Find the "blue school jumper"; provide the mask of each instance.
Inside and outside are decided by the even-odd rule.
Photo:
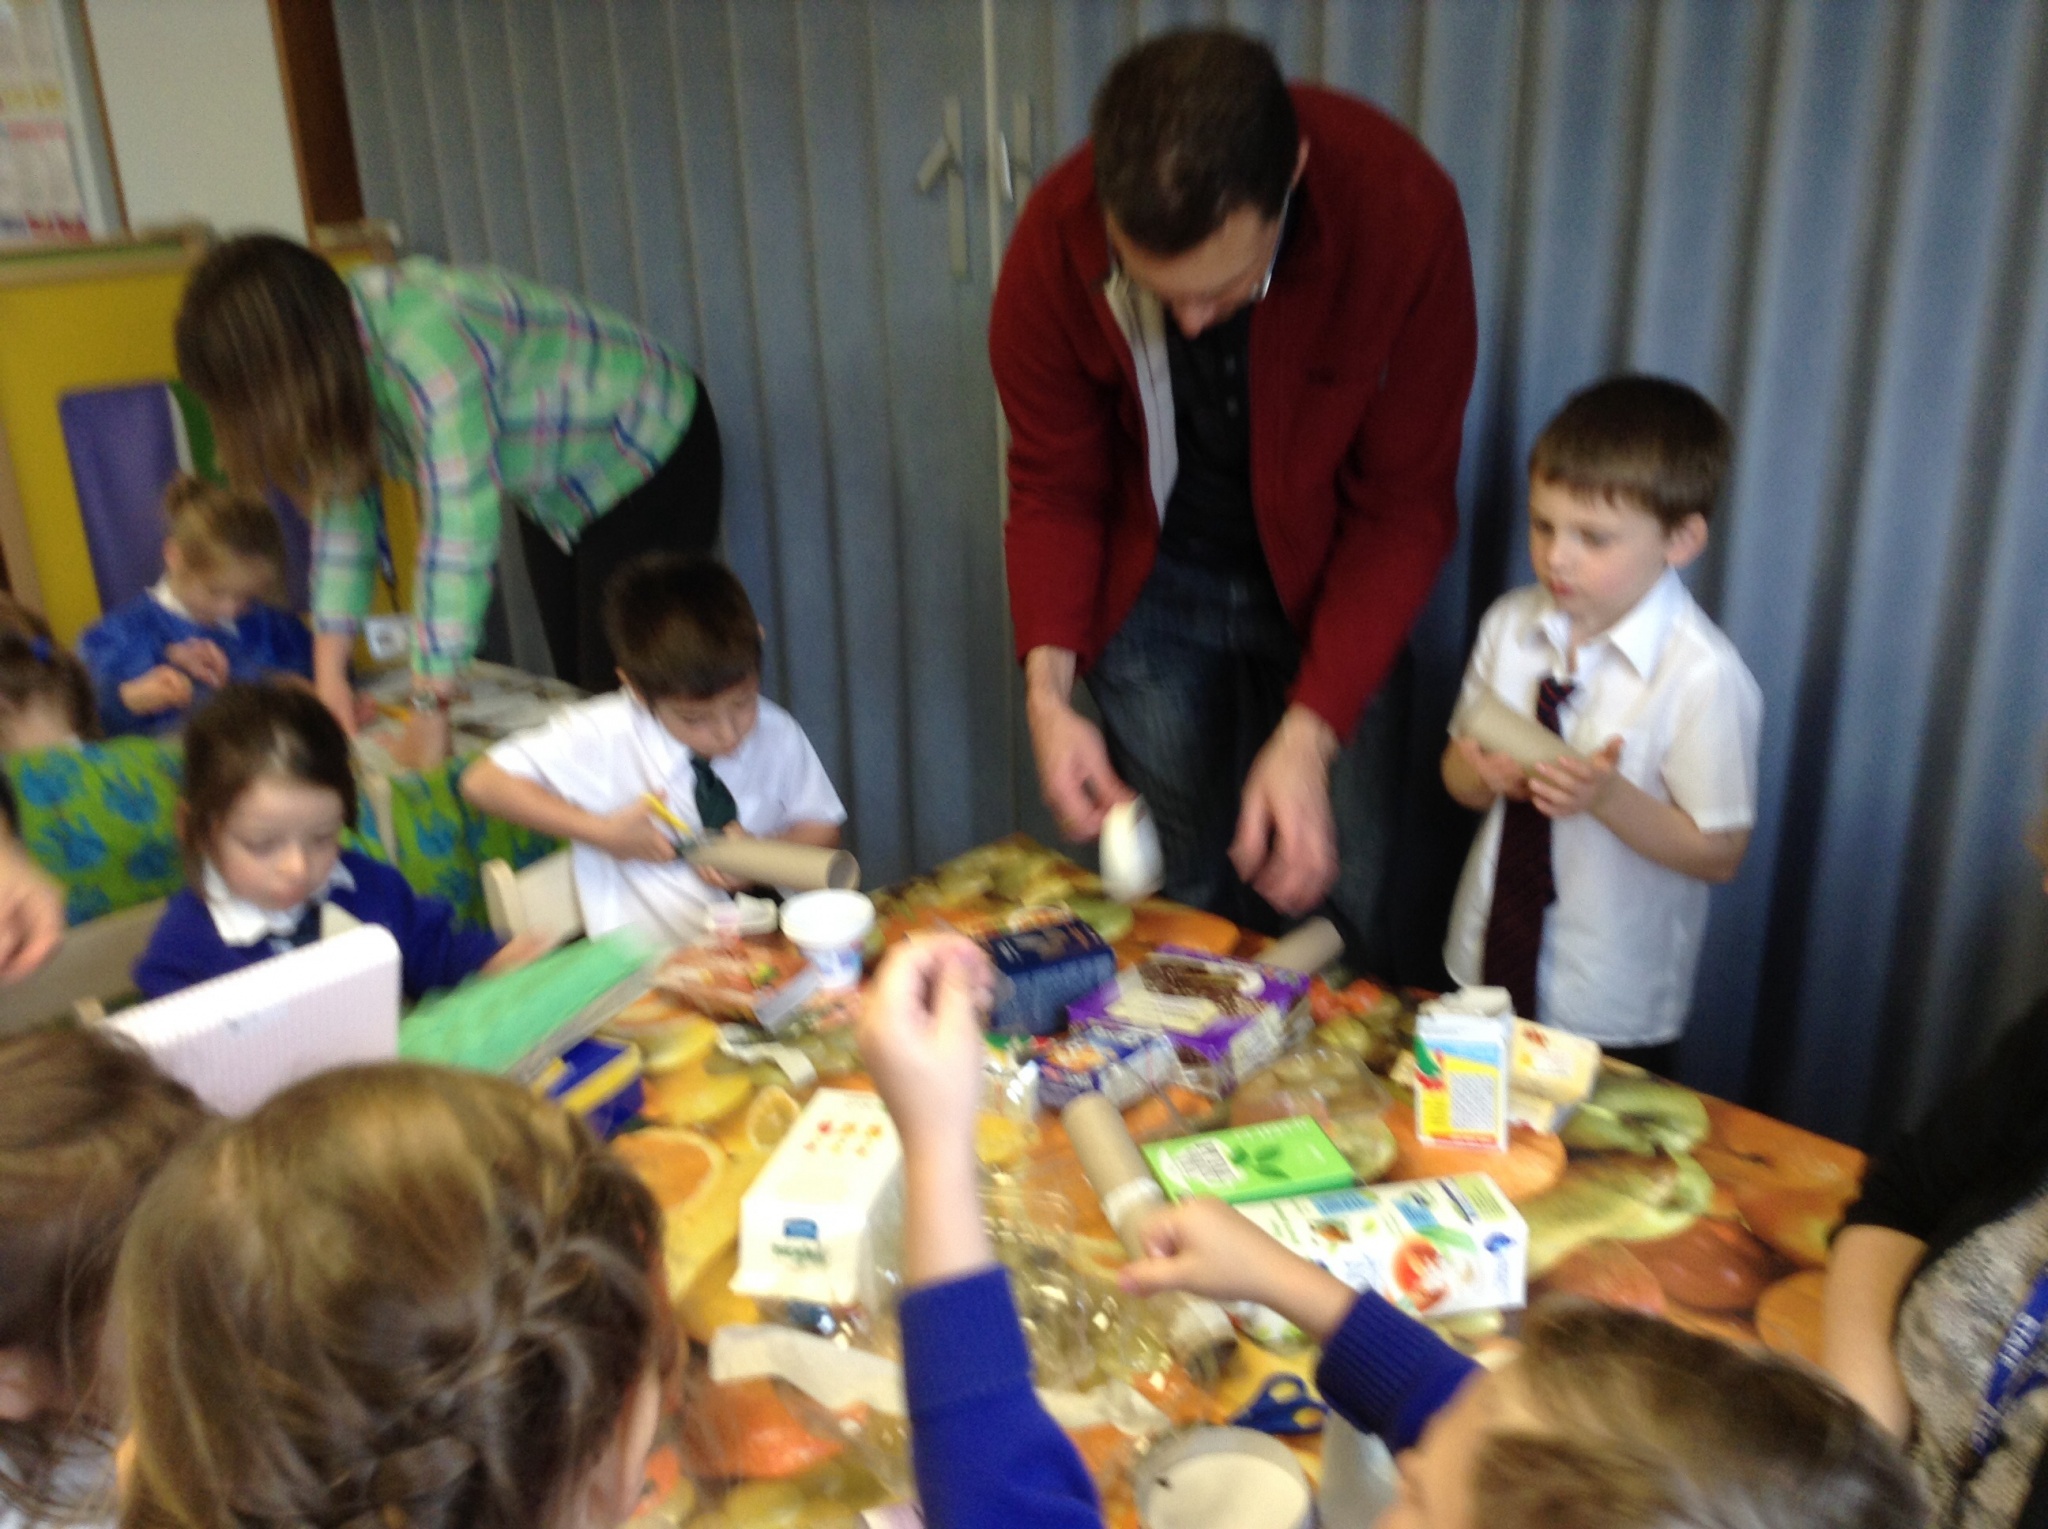
[[[336,880],[324,897],[363,923],[381,925],[395,937],[402,956],[402,986],[408,1000],[458,983],[487,963],[502,944],[492,933],[458,924],[451,906],[440,899],[417,895],[398,871],[356,851],[342,851]],[[249,966],[318,939],[321,898],[310,901],[291,932],[232,946],[223,939],[205,898],[188,887],[175,893],[134,972],[135,985],[148,998],[160,997]]]
[[[142,717],[131,712],[120,702],[119,687],[165,662],[164,650],[177,643],[199,637],[219,645],[228,661],[231,681],[253,683],[281,673],[312,677],[312,641],[304,620],[288,612],[260,604],[251,606],[230,629],[203,625],[167,608],[152,590],[110,613],[84,631],[78,643],[79,655],[88,669],[98,697],[103,728],[110,737],[130,732],[159,735],[180,730],[190,709],[175,709]],[[194,680],[194,707],[204,701],[212,690]]]

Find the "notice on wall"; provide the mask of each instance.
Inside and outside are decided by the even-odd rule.
[[[0,244],[27,242],[69,242],[87,239],[92,232],[79,156],[73,131],[80,105],[53,0],[0,0]]]

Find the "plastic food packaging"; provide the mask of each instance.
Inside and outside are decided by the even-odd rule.
[[[1252,963],[1165,946],[1137,966],[1070,1007],[1069,1017],[1076,1028],[1169,1035],[1183,1059],[1215,1067],[1226,1089],[1277,1058],[1307,1030],[1306,996],[1310,979],[1304,974],[1278,971]]]
[[[1181,1076],[1172,1039],[1162,1034],[1112,1032],[1097,1029],[1041,1040],[1034,1049],[1039,1068],[1039,1095],[1042,1106],[1057,1111],[1084,1093],[1103,1093],[1119,1109],[1127,1109]]]
[[[1008,989],[989,1017],[990,1027],[998,1033],[1046,1036],[1065,1029],[1067,1005],[1101,987],[1115,976],[1116,959],[1113,951],[1090,925],[1077,918],[1062,918],[1026,929],[984,936],[980,941]]]
[[[781,918],[782,932],[798,947],[818,974],[820,987],[830,990],[856,987],[861,980],[863,945],[876,918],[873,902],[860,893],[847,890],[822,890],[803,893],[784,902]]]
[[[607,1139],[617,1134],[641,1110],[645,1097],[640,1054],[630,1042],[591,1037],[578,1043],[549,1065],[534,1085],[535,1090],[582,1118],[597,1136]]]
[[[658,985],[685,1003],[711,1017],[755,1024],[771,1030],[782,1028],[819,987],[818,975],[794,944],[773,937],[691,947],[675,952],[665,961],[657,977]]]

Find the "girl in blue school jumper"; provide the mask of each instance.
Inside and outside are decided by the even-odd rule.
[[[417,895],[397,870],[340,844],[342,832],[355,822],[357,799],[348,739],[311,689],[272,685],[229,685],[196,713],[188,729],[180,831],[192,884],[174,895],[133,975],[142,994],[157,998],[311,943],[320,937],[322,904],[331,903],[361,923],[381,925],[395,937],[402,956],[402,986],[408,998],[454,985],[473,973],[508,970],[533,958],[545,944],[523,937],[502,944],[491,932],[460,926],[447,902]]]
[[[269,505],[186,474],[170,484],[164,503],[170,530],[163,547],[164,575],[152,588],[85,630],[78,647],[96,688],[107,734],[176,732],[196,704],[229,681],[248,682],[280,675],[311,676],[312,643],[303,619],[263,601],[280,586],[285,562],[283,539]]]

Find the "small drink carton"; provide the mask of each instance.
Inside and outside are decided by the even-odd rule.
[[[1526,1299],[1528,1225],[1486,1174],[1468,1174],[1270,1200],[1243,1207],[1244,1214],[1294,1252],[1327,1270],[1356,1291],[1373,1290],[1407,1313],[1430,1318],[1522,1306]],[[1275,1342],[1299,1337],[1289,1325],[1265,1307],[1248,1303],[1235,1314],[1256,1340]]]
[[[1414,1050],[1414,1113],[1417,1138],[1427,1144],[1504,1151],[1508,1134],[1508,1095],[1512,1056],[1512,1015],[1466,1012],[1453,1006],[1453,1000],[1436,1000],[1418,1011]]]
[[[884,1103],[873,1093],[823,1088],[813,1096],[741,1202],[740,1258],[731,1288],[742,1295],[812,1302],[836,1308],[873,1307],[883,1293],[877,1276],[888,1232],[900,1224],[903,1150]]]
[[[1206,1194],[1235,1204],[1351,1185],[1357,1176],[1318,1122],[1306,1115],[1147,1144],[1140,1149],[1168,1197],[1175,1201]]]

